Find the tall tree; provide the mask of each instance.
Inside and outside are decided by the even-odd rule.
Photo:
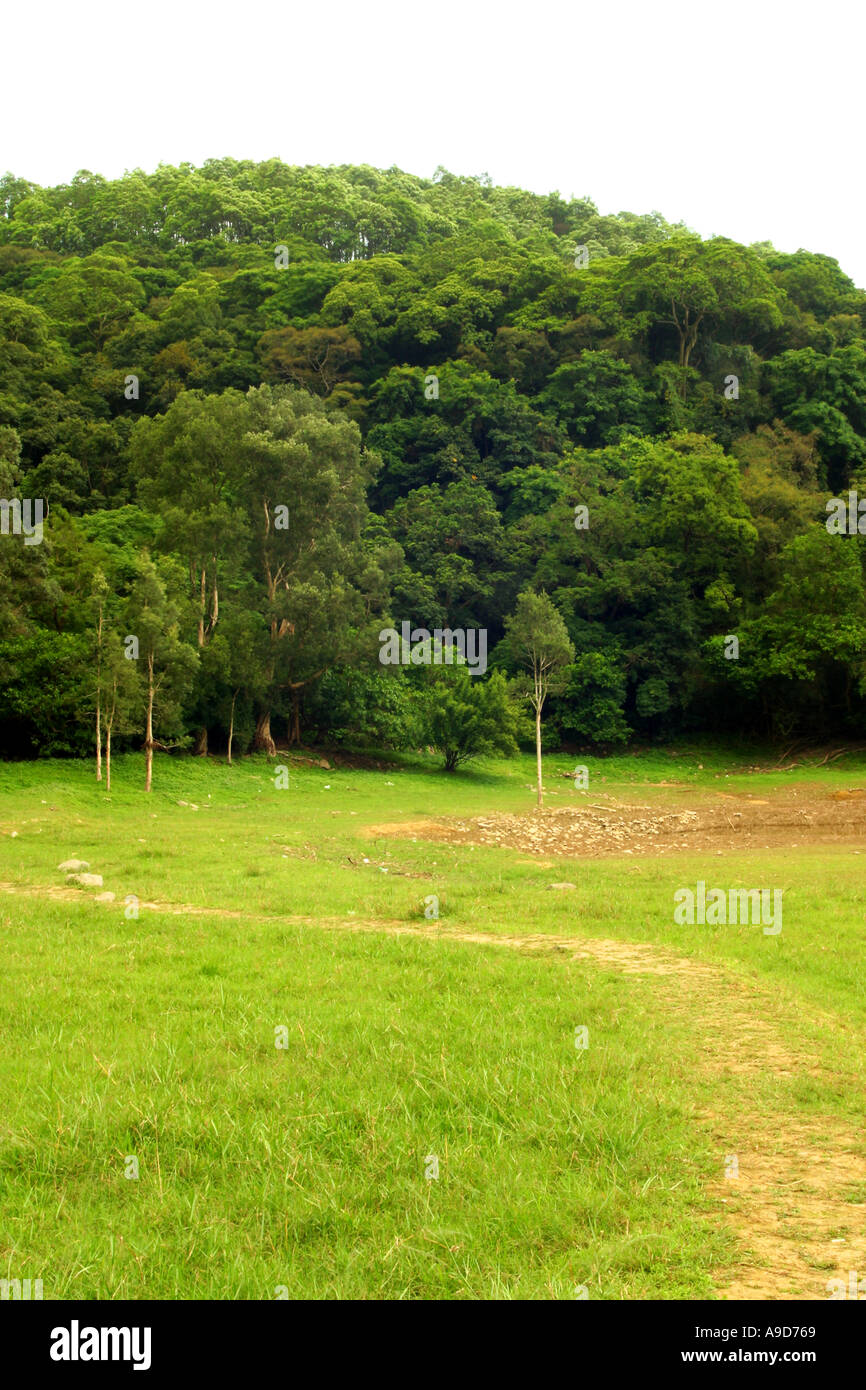
[[[514,660],[528,671],[530,684],[528,694],[534,714],[537,770],[537,804],[540,811],[543,807],[543,791],[541,737],[542,712],[547,695],[564,687],[566,669],[574,660],[575,651],[561,615],[545,592],[537,593],[527,590],[519,596],[514,614],[506,620],[507,643]]]
[[[376,626],[388,596],[381,566],[374,565],[361,537],[367,516],[365,492],[375,472],[376,460],[362,450],[358,426],[344,418],[330,417],[316,398],[291,388],[262,387],[248,393],[249,425],[243,444],[243,500],[252,531],[252,566],[270,635],[269,693],[257,716],[256,746],[275,753],[270,714],[279,701],[291,701],[290,741],[300,741],[299,704],[301,692],[333,665],[339,664],[359,650],[374,650]]]
[[[169,590],[177,587],[178,576],[161,574],[154,561],[145,553],[138,562],[138,571],[129,602],[130,637],[135,640],[130,659],[141,661],[141,677],[144,689],[144,710],[145,792],[152,789],[153,752],[156,746],[155,730],[167,736],[181,733],[182,725],[182,700],[193,680],[198,660],[196,649],[181,638],[181,607]]]
[[[108,795],[111,790],[111,768],[112,738],[114,733],[131,734],[139,727],[142,702],[142,689],[138,663],[127,659],[118,631],[110,631],[104,644],[102,658],[102,677],[105,741],[105,790]]]

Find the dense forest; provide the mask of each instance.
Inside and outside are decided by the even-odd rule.
[[[828,525],[828,503],[866,489],[866,299],[829,255],[701,238],[655,214],[601,216],[590,201],[540,196],[439,170],[432,180],[366,167],[322,168],[217,160],[109,180],[81,171],[68,186],[41,188],[9,174],[0,181],[0,617],[0,750],[8,757],[88,752],[102,744],[273,751],[275,741],[402,747],[448,744],[448,723],[493,746],[520,734],[505,697],[520,664],[507,628],[521,594],[545,592],[563,619],[574,652],[544,711],[547,744],[604,750],[629,742],[738,730],[769,739],[859,737],[866,714],[866,554],[856,524]],[[380,664],[380,631],[407,620],[414,629],[486,629],[490,671]],[[28,500],[45,502],[43,534],[27,534]]]

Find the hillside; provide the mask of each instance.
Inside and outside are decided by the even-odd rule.
[[[488,630],[492,667],[514,670],[501,636],[521,590],[545,588],[562,614],[577,655],[545,721],[548,741],[608,749],[631,740],[740,729],[775,739],[857,737],[863,725],[866,636],[862,539],[827,527],[827,500],[866,486],[866,299],[829,255],[701,238],[655,214],[602,216],[588,199],[568,202],[438,171],[432,181],[367,167],[307,168],[217,160],[107,180],[83,171],[66,187],[41,189],[9,174],[0,183],[0,479],[4,498],[45,499],[44,536],[3,536],[0,548],[0,748],[6,753],[82,753],[92,747],[94,718],[111,716],[116,745],[140,746],[150,661],[156,740],[242,749],[285,737],[409,746],[418,743],[417,672],[380,666],[378,632],[389,623]]]

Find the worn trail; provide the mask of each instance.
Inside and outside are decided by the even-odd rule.
[[[715,1105],[696,1116],[718,1146],[720,1177],[712,1190],[720,1220],[736,1233],[744,1255],[733,1275],[719,1273],[719,1292],[724,1299],[827,1299],[829,1279],[848,1280],[850,1270],[866,1271],[866,1141],[863,1133],[831,1113],[799,1119],[778,1109],[759,1109],[752,1098],[753,1083],[770,1075],[782,1081],[809,1073],[819,1082],[822,1074],[810,1056],[792,1052],[765,1013],[766,995],[724,970],[647,944],[604,938],[492,933],[393,920],[324,918],[294,915],[270,916],[203,906],[141,901],[140,909],[179,916],[274,922],[344,932],[407,936],[591,961],[605,969],[636,976],[653,976],[654,1001],[671,1017],[686,1021],[693,1040],[694,1075],[714,1082]],[[0,893],[82,902],[80,889],[0,883]],[[737,1177],[724,1178],[725,1159],[736,1158]]]

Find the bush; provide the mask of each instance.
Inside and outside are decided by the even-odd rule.
[[[402,749],[418,746],[426,740],[418,690],[400,667],[374,674],[347,668],[336,668],[327,672],[305,704],[305,719],[314,728],[316,740],[341,745],[350,744]]]
[[[461,764],[475,757],[496,753],[507,755],[516,753],[520,711],[509,696],[506,680],[501,673],[493,673],[486,681],[471,675],[465,666],[435,667],[427,690],[426,713],[427,740],[443,755],[445,770],[454,771]]]

